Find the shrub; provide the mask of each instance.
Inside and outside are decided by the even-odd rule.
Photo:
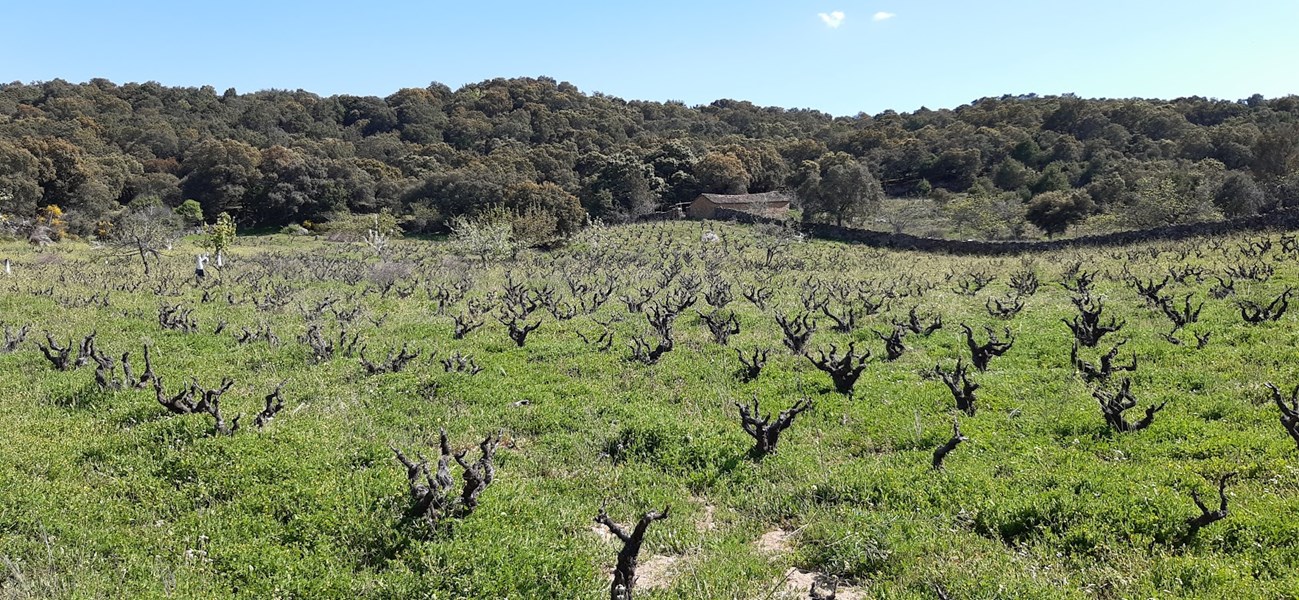
[[[326,238],[332,241],[353,242],[365,241],[372,231],[388,238],[400,237],[401,233],[397,219],[389,210],[384,209],[377,213],[365,214],[355,214],[346,212],[334,213],[326,223],[317,223],[315,229],[325,233]]]
[[[528,182],[507,186],[503,191],[504,204],[511,211],[520,216],[529,216],[535,220],[544,219],[554,231],[546,234],[550,236],[566,237],[573,234],[585,224],[587,216],[578,198],[566,192],[560,187],[552,183],[537,184]]]
[[[520,212],[514,214],[511,220],[511,229],[513,238],[519,245],[527,247],[536,247],[549,244],[559,239],[558,219],[552,214],[538,206],[533,205]]]
[[[433,233],[445,230],[444,216],[437,209],[423,205],[414,205],[409,208],[409,213],[402,217],[401,226],[404,231],[411,233]]]
[[[513,239],[513,216],[500,206],[471,218],[464,216],[456,217],[451,223],[453,246],[458,254],[478,256],[484,264],[493,259],[500,259],[513,255],[515,251],[515,243]]]
[[[1057,235],[1065,232],[1069,226],[1084,221],[1094,208],[1094,204],[1087,195],[1080,192],[1049,191],[1038,195],[1029,202],[1025,216],[1031,222],[1042,229],[1050,236]]]
[[[1025,207],[1016,193],[1001,193],[993,195],[985,194],[961,195],[952,198],[943,206],[943,211],[958,234],[964,237],[972,237],[990,239],[1010,239],[1023,237],[1028,230]]]
[[[46,206],[38,211],[36,221],[36,226],[45,228],[43,231],[43,235],[53,242],[58,242],[65,238],[67,233],[67,223],[64,217],[64,211],[56,205],[51,204]]]
[[[186,225],[198,225],[203,223],[205,219],[203,214],[201,205],[197,200],[188,199],[175,209],[175,213],[182,218]]]

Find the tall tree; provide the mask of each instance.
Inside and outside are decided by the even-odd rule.
[[[659,148],[648,155],[647,159],[652,166],[656,177],[663,182],[659,192],[662,203],[667,207],[689,203],[704,190],[695,172],[698,161],[694,152],[688,144],[681,140],[667,140]]]
[[[1214,204],[1228,217],[1239,217],[1257,214],[1268,205],[1269,201],[1267,195],[1248,173],[1237,171],[1226,174],[1221,186],[1215,194],[1213,200]]]
[[[42,196],[42,190],[38,178],[38,161],[31,153],[16,144],[0,139],[0,214],[29,218],[34,216]]]
[[[1089,196],[1083,193],[1074,191],[1067,192],[1059,191],[1052,191],[1035,196],[1027,205],[1026,219],[1051,236],[1057,235],[1065,232],[1069,226],[1084,221],[1094,206]]]
[[[258,224],[271,224],[306,219],[315,219],[320,213],[347,209],[344,196],[332,194],[333,186],[338,180],[328,178],[325,162],[317,157],[275,144],[262,152],[258,165],[258,178],[251,210],[244,211],[244,217]]]
[[[797,192],[802,208],[804,221],[831,221],[839,226],[861,219],[875,209],[884,196],[879,182],[862,163],[850,155],[842,152],[831,152],[822,156],[816,161],[804,161],[796,177],[798,181]]]
[[[731,154],[713,151],[705,155],[694,167],[694,175],[699,182],[704,192],[710,193],[733,194],[742,194],[747,193],[751,177],[739,158]]]
[[[221,212],[238,211],[243,205],[246,196],[259,178],[257,168],[261,160],[261,153],[251,145],[236,140],[208,138],[200,142],[188,152],[184,163],[185,171],[181,184],[185,196],[199,200],[205,214],[217,214]]]
[[[635,155],[630,152],[620,152],[612,155],[594,154],[583,157],[579,162],[578,169],[590,172],[583,180],[583,189],[580,195],[583,205],[591,216],[618,221],[630,220],[653,211],[657,203],[652,191],[654,176],[653,167],[644,163]]]
[[[1144,177],[1137,181],[1121,212],[1132,227],[1153,227],[1222,217],[1212,203],[1212,194],[1205,190],[1205,186],[1198,186],[1192,178],[1164,174]]]

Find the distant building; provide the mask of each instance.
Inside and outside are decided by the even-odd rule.
[[[783,216],[790,208],[791,197],[782,192],[765,192],[767,193],[730,195],[724,194],[701,194],[686,208],[686,215],[691,218],[698,219],[709,219],[715,217],[716,211],[720,208],[747,212],[765,216],[778,217]]]

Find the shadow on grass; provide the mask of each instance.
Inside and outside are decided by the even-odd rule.
[[[358,553],[358,567],[382,573],[395,563],[400,562],[403,554],[417,541],[444,538],[454,535],[454,527],[450,518],[433,524],[421,517],[410,514],[409,507],[402,505],[393,498],[380,498],[375,501],[371,507],[374,514],[391,515],[390,524],[365,528],[362,534],[353,539]]]
[[[99,389],[97,385],[92,383],[87,383],[79,388],[60,390],[50,395],[49,399],[55,405],[68,410],[88,410],[102,408],[106,403],[116,392],[108,391]]]

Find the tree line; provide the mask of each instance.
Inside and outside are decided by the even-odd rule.
[[[245,227],[309,226],[352,213],[390,212],[408,232],[443,232],[457,219],[486,213],[515,215],[541,241],[571,233],[589,220],[625,221],[685,204],[701,193],[795,191],[805,220],[846,224],[887,223],[900,231],[927,213],[940,214],[952,234],[996,239],[1060,233],[1080,223],[1095,228],[1131,228],[1250,215],[1299,204],[1299,96],[1224,100],[1195,97],[1171,100],[1105,99],[1031,95],[981,99],[954,109],[834,117],[814,110],[760,107],[744,101],[720,100],[704,106],[620,99],[544,78],[494,79],[453,89],[441,84],[400,90],[385,98],[275,90],[252,92],[103,81],[0,84],[0,214],[11,227],[37,222],[56,206],[70,234],[100,234],[131,205],[197,203],[208,222],[225,211]],[[879,202],[885,197],[922,202]]]

